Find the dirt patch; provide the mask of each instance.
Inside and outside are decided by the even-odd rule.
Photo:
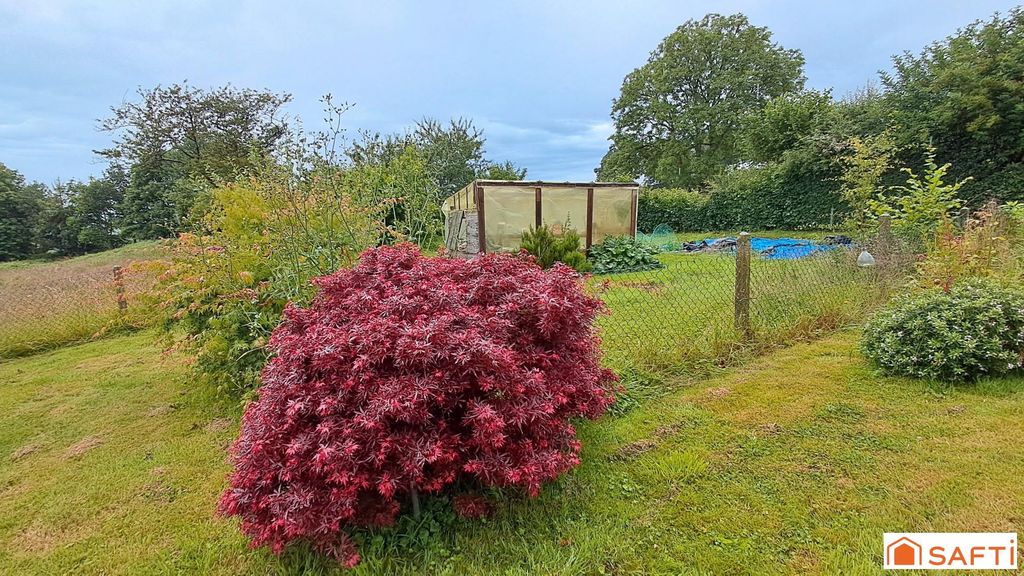
[[[615,461],[629,461],[634,460],[643,454],[652,450],[657,447],[658,443],[650,439],[642,439],[624,446],[620,448],[608,458]]]
[[[714,388],[707,389],[707,395],[712,398],[722,398],[731,394],[731,390],[727,388],[723,387],[718,387]]]
[[[178,405],[172,404],[168,404],[154,407],[147,412],[147,416],[154,417],[166,415],[176,410]]]
[[[228,418],[215,418],[206,424],[205,431],[211,433],[222,433],[231,429],[234,423],[232,419]]]
[[[142,495],[146,500],[156,502],[169,503],[174,501],[182,491],[182,490],[170,484],[161,478],[159,478],[143,486]]]
[[[656,429],[654,433],[659,440],[674,436],[676,435],[685,429],[685,425],[681,423],[675,423],[662,426]]]
[[[69,529],[62,529],[42,523],[35,520],[12,539],[13,550],[32,555],[49,553],[59,547],[68,546],[81,538],[80,533]]]
[[[90,436],[80,440],[68,448],[65,454],[65,459],[72,459],[77,458],[94,448],[103,444],[103,439],[96,436]]]
[[[9,459],[14,462],[34,453],[41,449],[41,445],[34,443],[29,443],[12,452]]]

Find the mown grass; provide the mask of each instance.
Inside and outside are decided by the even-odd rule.
[[[0,265],[0,358],[15,357],[89,339],[98,333],[136,322],[139,318],[137,314],[127,317],[119,312],[113,274],[114,265],[126,267],[123,273],[126,296],[130,306],[129,315],[138,312],[132,305],[136,303],[136,297],[147,284],[147,276],[128,267],[130,263],[158,258],[165,254],[162,246],[155,242],[143,242],[100,253],[56,261],[11,262]]]
[[[455,520],[439,498],[426,501],[428,512],[418,524],[406,516],[398,528],[359,534],[364,560],[352,574],[787,574],[879,573],[882,531],[1019,531],[1024,515],[1024,455],[1017,440],[1024,432],[1024,377],[1004,378],[958,388],[878,376],[856,351],[857,333],[841,332],[822,340],[778,351],[709,380],[668,380],[658,385],[659,397],[627,405],[617,416],[580,424],[584,463],[531,500],[508,493],[496,495],[497,515],[488,521]],[[150,331],[98,341],[0,364],[0,574],[109,573],[309,574],[341,572],[321,558],[296,548],[281,558],[248,548],[235,522],[215,518],[214,507],[228,471],[224,448],[237,432],[237,408],[221,405],[193,390],[180,356],[161,354]]]

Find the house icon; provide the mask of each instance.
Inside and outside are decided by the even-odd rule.
[[[909,538],[905,537],[901,537],[888,545],[886,549],[886,564],[893,566],[917,566],[923,564],[923,555],[922,546]]]

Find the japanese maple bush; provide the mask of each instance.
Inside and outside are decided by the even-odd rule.
[[[222,513],[239,516],[254,546],[266,545],[278,553],[290,542],[303,538],[350,567],[360,558],[345,529],[390,525],[412,493],[438,493],[459,480],[494,487],[518,487],[535,496],[543,484],[579,464],[580,447],[570,418],[600,416],[614,400],[617,378],[598,364],[598,342],[591,324],[603,305],[583,292],[578,274],[563,264],[544,271],[528,258],[492,254],[473,260],[424,257],[410,244],[366,250],[356,267],[314,280],[318,291],[308,308],[289,306],[269,342],[275,355],[263,371],[258,397],[245,411],[240,436],[232,448],[234,470],[219,506]],[[481,506],[466,504],[460,512],[470,517],[481,513]]]

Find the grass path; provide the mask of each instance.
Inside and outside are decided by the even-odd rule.
[[[500,496],[496,518],[483,522],[456,521],[436,510],[420,524],[362,536],[364,561],[353,573],[548,574],[745,574],[878,574],[882,531],[1020,531],[1024,525],[1024,455],[1018,440],[1024,433],[1024,377],[996,380],[954,390],[912,381],[877,377],[856,352],[856,333],[841,333],[818,342],[793,346],[707,381],[677,385],[670,393],[619,417],[581,425],[585,464],[531,500]],[[295,551],[280,559],[247,548],[234,523],[214,518],[213,509],[228,469],[223,449],[237,431],[237,412],[190,393],[179,358],[161,356],[149,332],[95,342],[0,364],[0,573],[314,573],[331,571],[320,559]]]

